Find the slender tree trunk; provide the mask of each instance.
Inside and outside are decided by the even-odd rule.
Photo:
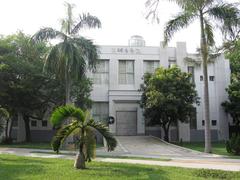
[[[85,169],[86,167],[85,160],[84,149],[83,151],[84,147],[84,142],[85,144],[84,139],[84,131],[82,131],[81,135],[79,148],[79,152],[76,156],[74,167],[77,169]]]
[[[25,114],[23,114],[23,119],[25,124],[26,136],[26,142],[31,142],[31,138],[30,125],[29,126],[30,121],[29,116],[28,116]]]
[[[169,142],[169,127],[165,125],[163,126],[164,134],[164,141]]]
[[[8,139],[8,135],[9,123],[9,119],[6,120],[5,133],[5,139]]]
[[[70,95],[71,89],[71,80],[69,76],[69,72],[68,74],[67,69],[65,69],[65,89],[66,97],[65,104],[68,105],[66,104],[71,104],[71,99]]]
[[[211,153],[211,137],[210,120],[210,116],[209,101],[209,97],[208,78],[208,72],[207,68],[208,62],[208,50],[206,38],[204,30],[204,25],[203,14],[201,10],[200,12],[200,16],[201,34],[201,53],[203,61],[203,68],[204,86],[204,109],[205,127],[205,152],[207,153]]]

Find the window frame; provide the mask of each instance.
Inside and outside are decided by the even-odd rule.
[[[129,59],[123,60],[125,59],[119,59],[118,62],[118,84],[123,85],[134,85],[135,83],[135,60]],[[127,63],[130,62],[132,63],[132,68],[133,72],[128,72],[127,67]],[[125,71],[124,73],[120,71],[120,63],[121,63],[124,62],[125,66]],[[125,83],[119,82],[122,80],[120,80],[121,75],[123,75],[125,80]],[[133,80],[132,84],[128,79],[128,75],[131,75]]]

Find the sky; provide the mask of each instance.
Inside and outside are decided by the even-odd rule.
[[[27,34],[31,35],[38,31],[41,27],[51,27],[56,29],[60,29],[60,19],[64,17],[65,13],[64,2],[75,3],[74,14],[77,19],[79,14],[88,12],[93,15],[98,17],[101,21],[102,25],[102,29],[96,29],[92,30],[84,29],[79,33],[82,35],[93,40],[98,45],[127,45],[129,38],[133,35],[141,35],[145,40],[147,46],[159,46],[161,40],[163,42],[163,34],[164,24],[175,14],[179,12],[178,6],[168,1],[161,1],[159,11],[160,23],[153,22],[150,20],[145,19],[146,12],[145,5],[146,0],[0,0],[0,35],[8,35],[18,31],[22,31]],[[186,29],[182,30],[176,34],[168,46],[175,46],[177,41],[183,41],[187,43],[188,52],[195,52],[199,45],[200,34],[198,21],[196,21]],[[221,44],[221,40],[222,38],[219,31],[215,31],[215,35],[217,44]],[[228,0],[228,2],[239,2],[239,0]]]

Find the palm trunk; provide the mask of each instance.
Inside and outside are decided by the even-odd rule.
[[[74,166],[76,169],[85,169],[86,167],[85,161],[84,148],[84,142],[85,144],[84,139],[84,130],[82,130],[80,139],[79,152],[76,157],[75,163]]]
[[[204,109],[205,127],[205,152],[207,153],[211,153],[211,137],[210,122],[210,118],[209,101],[209,97],[208,78],[208,72],[207,68],[208,60],[208,50],[206,38],[204,30],[204,25],[203,14],[201,10],[200,12],[200,16],[201,34],[201,53],[203,61],[203,68],[204,86]]]
[[[66,80],[65,85],[65,89],[66,97],[65,104],[67,105],[71,104],[71,99],[70,95],[71,89],[71,82],[68,74],[66,73],[65,77],[66,76],[65,82]]]

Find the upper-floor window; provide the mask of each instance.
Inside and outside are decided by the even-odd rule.
[[[171,57],[170,57],[168,61],[169,62],[169,66],[168,67],[170,68],[175,65],[177,64],[176,59],[177,58]]]
[[[195,82],[194,71],[194,66],[188,66],[187,69],[188,69],[188,73],[192,74],[191,75],[191,82],[194,83]]]
[[[119,84],[134,84],[134,61],[132,60],[119,60]]]
[[[107,60],[100,60],[100,61],[96,66],[96,70],[93,74],[93,80],[94,84],[108,84],[109,80],[109,61]]]
[[[144,63],[144,73],[154,73],[155,69],[159,67],[159,61],[153,60],[145,60]]]

